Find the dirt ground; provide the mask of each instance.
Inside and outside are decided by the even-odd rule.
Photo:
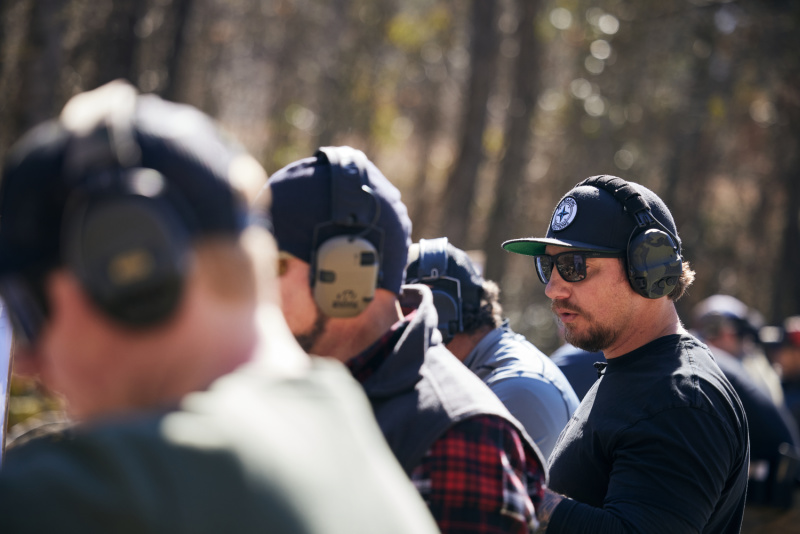
[[[748,506],[745,511],[743,525],[741,531],[742,534],[800,534],[800,489],[796,489],[793,501],[793,507],[787,510],[780,510],[771,508]]]

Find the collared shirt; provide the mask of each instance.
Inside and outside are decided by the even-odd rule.
[[[454,425],[434,443],[410,476],[426,502],[443,533],[471,533],[500,534],[533,532],[536,528],[535,507],[541,502],[545,475],[534,454],[528,453],[516,428],[503,418],[491,415],[481,415],[468,418]],[[386,359],[410,322],[411,315],[397,323],[372,346],[347,363],[356,380],[362,383],[374,373]]]

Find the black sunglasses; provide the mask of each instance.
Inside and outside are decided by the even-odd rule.
[[[579,250],[577,251],[568,251],[553,255],[539,255],[535,256],[535,261],[537,274],[541,282],[545,284],[549,282],[552,272],[554,263],[561,278],[568,282],[577,282],[586,279],[586,258],[616,258],[623,257],[624,254],[619,252],[600,252]]]

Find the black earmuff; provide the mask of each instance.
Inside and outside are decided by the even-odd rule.
[[[76,276],[92,299],[107,315],[128,326],[147,326],[163,322],[174,311],[181,297],[189,246],[188,234],[178,218],[163,199],[121,192],[115,194],[103,191],[73,199],[64,220],[63,256],[66,264]],[[121,172],[126,175],[149,171],[142,169],[128,169]]]
[[[449,343],[455,335],[464,331],[463,324],[463,304],[460,281],[456,278],[447,275],[448,259],[447,248],[449,240],[445,237],[428,240],[422,238],[419,242],[419,256],[417,278],[408,281],[408,283],[421,283],[430,287],[433,295],[433,300],[438,316],[438,328],[442,335],[444,344]]]
[[[73,192],[66,202],[62,227],[61,255],[65,265],[75,274],[94,303],[111,318],[129,327],[146,327],[165,321],[176,309],[182,294],[190,246],[189,231],[173,205],[179,199],[176,191],[170,190],[166,179],[158,171],[140,166],[141,154],[133,124],[136,98],[133,87],[123,86],[120,91],[134,91],[133,97],[120,99],[129,107],[116,106],[105,119],[105,128],[98,128],[90,135],[76,135],[69,146],[64,168],[65,176],[72,181]]]
[[[380,275],[381,255],[383,231],[375,225],[380,215],[380,203],[366,181],[366,157],[361,151],[348,147],[322,147],[316,154],[316,158],[325,158],[329,164],[331,176],[331,220],[316,226],[313,236],[310,281],[315,301],[322,313],[330,317],[353,317],[361,313],[374,298]],[[377,232],[380,246],[376,247],[365,237],[372,232]]]
[[[611,193],[617,201],[621,203],[637,224],[629,238],[627,249],[627,272],[629,281],[633,289],[645,298],[655,299],[668,295],[677,285],[683,269],[680,245],[676,236],[659,221],[655,218],[649,205],[639,192],[629,183],[617,177],[603,175],[589,178],[578,184],[596,187]]]

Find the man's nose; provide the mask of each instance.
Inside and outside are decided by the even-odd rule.
[[[556,268],[553,268],[550,278],[545,288],[545,295],[552,300],[567,298],[570,292],[570,287],[568,282],[564,281],[560,274],[558,272]]]

